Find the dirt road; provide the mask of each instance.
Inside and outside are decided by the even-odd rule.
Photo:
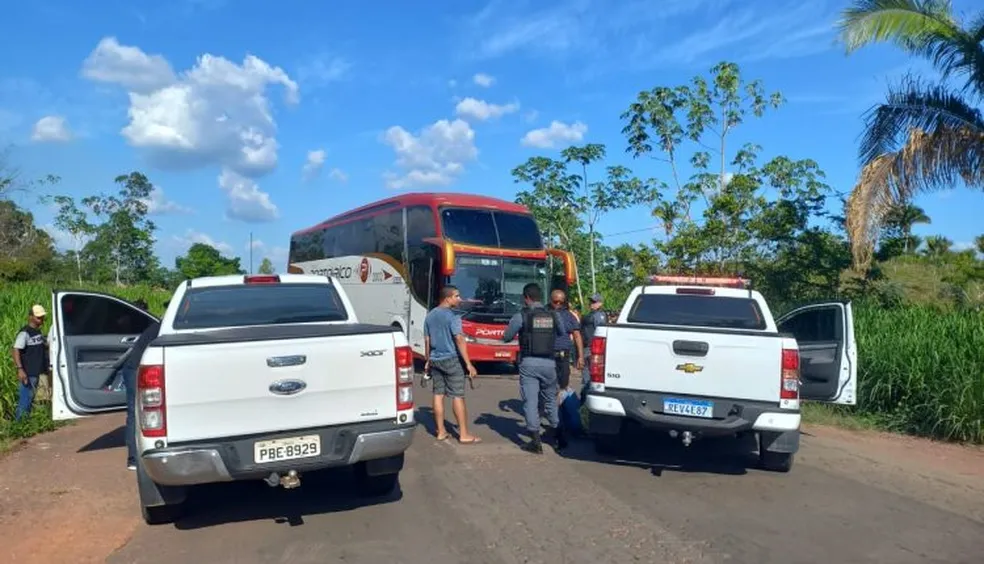
[[[575,443],[563,458],[551,451],[539,458],[520,452],[513,443],[520,429],[516,381],[483,379],[480,389],[470,392],[470,411],[483,444],[436,443],[424,427],[419,428],[397,495],[368,505],[350,495],[351,478],[345,471],[305,478],[301,489],[285,491],[254,483],[209,487],[197,492],[187,517],[175,525],[148,527],[140,520],[133,475],[124,468],[120,415],[89,420],[32,441],[0,461],[0,561],[19,563],[291,562],[406,563],[734,562],[751,564],[808,562],[979,563],[984,545],[984,451],[884,435],[852,433],[828,428],[809,428],[794,470],[785,476],[752,469],[753,458],[733,443],[696,443],[687,452],[678,443],[656,437],[642,450],[618,461],[598,458],[587,443]],[[430,408],[422,407],[419,418],[429,424]]]

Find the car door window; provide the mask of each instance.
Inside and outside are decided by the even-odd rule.
[[[827,342],[833,342],[839,340],[839,325],[838,321],[839,313],[838,309],[834,307],[824,307],[801,312],[782,322],[779,326],[779,331],[793,334],[800,343]]]
[[[141,312],[135,307],[107,297],[86,295],[67,295],[62,298],[62,307],[64,330],[65,336],[120,335],[133,335],[142,333],[154,320],[150,315]]]

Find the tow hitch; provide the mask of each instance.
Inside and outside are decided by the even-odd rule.
[[[690,431],[684,431],[681,433],[675,430],[671,430],[669,433],[672,438],[677,438],[679,435],[682,439],[682,442],[685,447],[689,447],[696,436]]]
[[[285,489],[293,489],[299,487],[301,483],[300,478],[296,470],[291,470],[283,475],[276,472],[271,473],[264,481],[271,487],[281,486]]]

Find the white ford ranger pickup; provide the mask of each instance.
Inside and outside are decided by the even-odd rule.
[[[630,294],[615,324],[599,327],[592,342],[589,369],[591,381],[585,402],[590,414],[589,430],[600,453],[613,455],[625,447],[623,428],[628,424],[668,432],[688,445],[697,437],[755,433],[758,437],[760,466],[773,471],[789,471],[799,446],[802,400],[851,405],[856,403],[857,353],[851,304],[838,301],[801,306],[775,320],[763,296],[741,278],[698,278],[678,276],[654,276],[650,285],[636,287]]]
[[[303,473],[338,466],[353,466],[357,483],[364,495],[384,495],[395,487],[414,433],[413,360],[405,335],[396,328],[359,323],[341,286],[332,278],[310,274],[210,276],[181,282],[160,322],[159,335],[151,341],[141,356],[137,378],[135,435],[138,455],[136,475],[142,512],[147,523],[174,521],[192,485],[239,480],[266,480],[271,486],[298,487]],[[114,296],[80,291],[54,291],[51,358],[58,360],[53,380],[53,417],[57,420],[89,416],[125,409],[125,393],[109,385],[120,358],[155,319],[148,313]]]

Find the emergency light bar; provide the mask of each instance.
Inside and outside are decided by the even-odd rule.
[[[747,289],[751,287],[751,282],[747,279],[736,277],[701,277],[655,275],[650,278],[650,282],[655,285],[678,285],[701,286],[721,287],[743,289]]]

